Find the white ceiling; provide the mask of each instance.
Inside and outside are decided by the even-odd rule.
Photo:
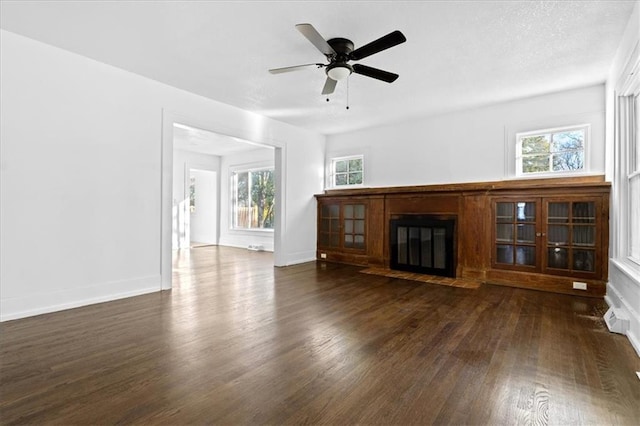
[[[471,107],[603,82],[635,2],[631,1],[311,1],[197,1],[168,2],[162,1],[64,1],[18,2],[2,0],[0,27],[219,101],[326,134],[332,134]],[[403,31],[408,42],[364,59],[360,63],[400,74],[400,78],[392,85],[355,74],[349,78],[349,110],[345,109],[347,97],[346,84],[341,83],[328,104],[320,94],[325,78],[323,70],[314,68],[278,75],[268,74],[267,69],[325,61],[323,56],[293,26],[298,23],[311,23],[325,38],[340,37],[352,39],[356,48],[396,29]]]

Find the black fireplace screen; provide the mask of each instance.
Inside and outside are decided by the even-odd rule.
[[[391,269],[401,270],[450,277],[455,277],[454,237],[455,229],[455,218],[443,218],[434,216],[412,215],[407,215],[390,221],[390,228],[391,260],[390,265]]]

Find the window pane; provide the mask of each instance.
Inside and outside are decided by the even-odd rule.
[[[584,149],[584,130],[576,130],[574,131],[570,131],[558,133],[554,134],[552,138],[552,147],[555,152],[561,151],[580,150]]]
[[[522,139],[522,154],[548,153],[550,150],[549,135],[539,135],[537,136],[526,137]]]
[[[567,152],[557,153],[553,155],[553,171],[580,170],[584,168],[584,151],[571,151]]]
[[[232,174],[234,185],[235,185],[232,202],[233,218],[233,226],[237,228],[253,228],[272,229],[274,224],[275,186],[273,168],[253,171],[235,172]],[[323,217],[328,212],[325,206],[322,210]]]
[[[336,174],[335,179],[335,185],[345,185],[348,183],[347,178],[347,174]]]
[[[358,171],[362,171],[362,159],[352,159],[354,160],[349,160],[349,171],[352,172]]]
[[[348,170],[347,171],[348,162],[344,160],[339,160],[335,162],[335,172],[339,173],[342,172],[347,172]]]
[[[549,171],[549,155],[537,155],[531,156],[523,157],[522,162],[522,169],[523,173],[528,173],[545,172]]]
[[[357,172],[355,173],[349,173],[349,184],[362,184],[362,172]]]
[[[630,238],[629,249],[629,256],[636,260],[640,260],[640,173],[629,179],[629,200],[630,204],[629,209],[629,234]]]

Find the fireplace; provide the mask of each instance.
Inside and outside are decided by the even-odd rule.
[[[390,265],[391,269],[407,271],[449,277],[455,277],[455,246],[456,216],[420,215],[397,215],[390,218]]]

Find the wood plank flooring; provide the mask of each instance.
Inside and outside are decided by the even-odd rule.
[[[284,268],[272,267],[272,254],[220,247],[204,247],[180,252],[174,259],[174,290],[0,324],[0,424],[22,424],[339,424],[501,424],[637,424],[640,417],[640,382],[634,372],[640,370],[640,360],[625,337],[607,332],[602,317],[606,307],[602,300],[486,285],[476,289],[450,287],[358,273],[358,267],[311,263]]]

